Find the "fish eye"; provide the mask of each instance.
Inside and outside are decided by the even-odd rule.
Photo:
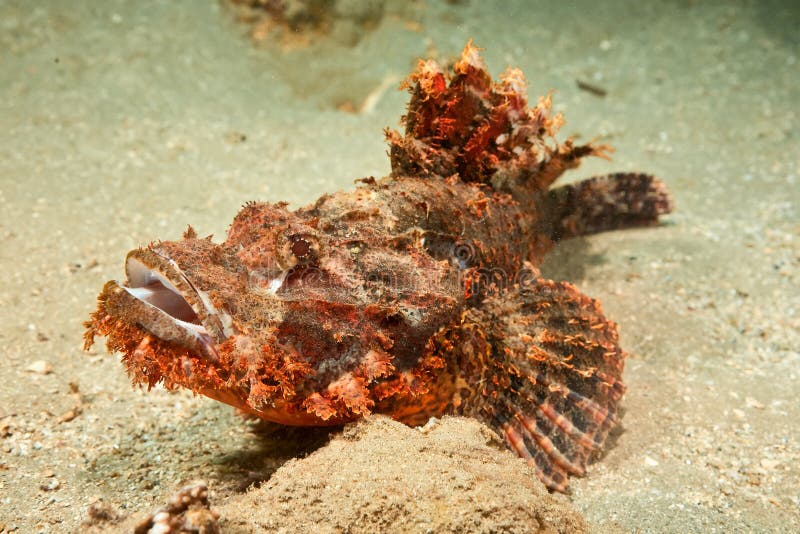
[[[316,263],[319,255],[320,248],[319,239],[311,233],[303,232],[284,235],[282,244],[278,249],[279,262],[282,268],[287,270],[299,265],[307,265]]]
[[[290,249],[293,255],[298,259],[303,259],[311,253],[311,244],[306,237],[301,235],[299,236],[295,235],[290,237],[291,244]]]

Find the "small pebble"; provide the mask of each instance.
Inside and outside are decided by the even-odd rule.
[[[56,490],[60,487],[60,483],[57,478],[52,478],[45,483],[39,486],[41,490],[46,491],[52,491]]]
[[[757,400],[751,397],[746,397],[745,401],[747,406],[748,407],[758,409],[764,409],[765,405]]]
[[[762,459],[760,462],[761,467],[767,470],[775,470],[780,464],[781,463],[777,460],[773,459]]]
[[[44,375],[50,374],[53,370],[52,365],[48,362],[44,360],[38,360],[31,363],[26,369],[26,371]]]

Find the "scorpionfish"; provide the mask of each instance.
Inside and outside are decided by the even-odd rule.
[[[499,434],[551,490],[566,491],[569,475],[580,475],[617,423],[625,355],[619,345],[616,325],[605,317],[600,305],[569,283],[542,278],[538,268],[547,252],[560,240],[607,230],[656,224],[660,215],[671,211],[672,202],[662,182],[647,174],[618,173],[551,188],[552,182],[587,156],[607,156],[610,146],[555,140],[563,116],[552,112],[550,95],[528,107],[526,80],[520,70],[509,68],[494,82],[471,40],[450,69],[424,59],[404,84],[411,94],[402,132],[386,130],[392,173],[383,179],[363,178],[354,190],[325,195],[306,207],[290,210],[286,203],[248,202],[235,217],[223,243],[199,237],[190,226],[181,240],[156,242],[127,254],[125,282],[108,281],[100,293],[98,307],[85,324],[87,349],[97,335],[105,336],[109,351],[119,351],[132,383],[150,388],[160,383],[167,389],[183,387],[277,424],[303,426],[339,425],[377,412],[410,425],[419,425],[446,413],[477,418]]]

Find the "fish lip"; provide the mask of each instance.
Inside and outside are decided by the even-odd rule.
[[[137,325],[145,330],[151,335],[161,340],[173,343],[187,349],[211,363],[216,363],[220,360],[216,347],[216,343],[203,325],[197,322],[186,321],[172,315],[163,309],[148,301],[149,296],[141,291],[135,291],[143,288],[132,288],[111,280],[104,289],[102,296],[104,302],[105,310],[113,316],[130,324]]]
[[[218,311],[205,293],[198,289],[183,272],[176,262],[161,252],[150,248],[133,250],[128,254],[125,265],[127,280],[125,284],[116,283],[110,288],[121,305],[128,308],[124,318],[135,322],[160,339],[176,343],[188,349],[198,352],[207,359],[217,362],[218,356],[215,346],[229,336]]]

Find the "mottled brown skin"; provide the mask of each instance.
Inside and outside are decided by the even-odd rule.
[[[604,155],[607,147],[554,142],[561,116],[551,116],[549,96],[529,110],[522,73],[510,69],[494,84],[471,42],[449,75],[432,62],[422,62],[407,84],[412,94],[403,134],[387,131],[393,172],[388,178],[363,180],[354,191],[325,195],[312,205],[290,212],[285,204],[249,203],[236,217],[223,244],[197,237],[191,227],[180,241],[156,243],[128,254],[126,284],[107,283],[87,327],[87,347],[96,335],[106,336],[109,350],[120,352],[134,384],[188,388],[262,418],[287,425],[329,425],[343,423],[377,411],[409,424],[423,424],[430,417],[450,413],[476,417],[495,429],[518,454],[529,461],[549,488],[564,491],[570,474],[582,474],[590,454],[599,449],[616,421],[617,406],[625,389],[621,380],[624,359],[614,324],[606,320],[599,305],[568,284],[541,279],[536,267],[557,240],[599,231],[653,223],[672,206],[661,182],[647,175],[618,173],[550,190],[552,181],[587,155]]]

